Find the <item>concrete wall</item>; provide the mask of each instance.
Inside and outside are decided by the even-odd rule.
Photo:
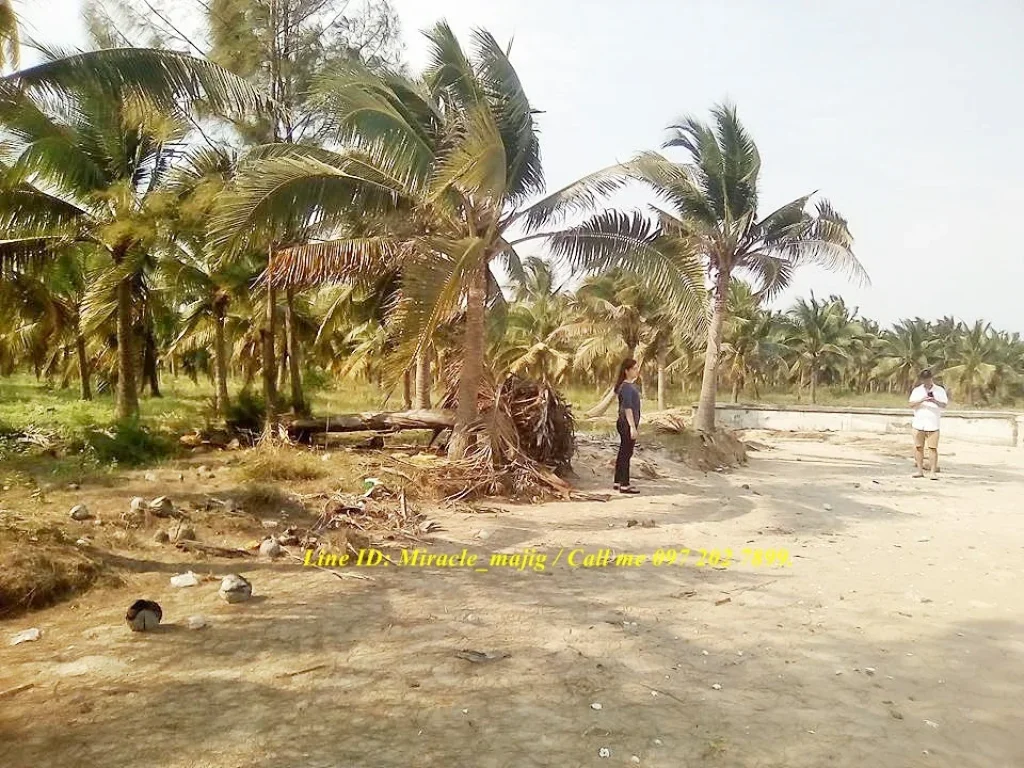
[[[776,406],[742,405],[721,403],[716,406],[716,420],[719,425],[733,429],[761,429],[777,431],[843,431],[867,433],[909,433],[912,415],[910,409],[835,408],[822,406]],[[942,417],[941,430],[944,437],[975,443],[1024,447],[1024,415],[1006,412],[948,411]]]

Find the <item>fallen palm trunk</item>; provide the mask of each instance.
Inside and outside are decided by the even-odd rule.
[[[406,430],[441,430],[450,428],[454,425],[455,413],[449,410],[412,410],[400,412],[385,412],[335,415],[317,418],[295,420],[288,425],[289,436],[297,440],[303,440],[314,434],[358,432],[366,431],[381,432],[392,432]]]

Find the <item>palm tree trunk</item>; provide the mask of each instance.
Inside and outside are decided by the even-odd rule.
[[[119,283],[117,289],[116,335],[117,341],[117,366],[116,413],[117,419],[129,419],[139,416],[139,403],[135,367],[136,363],[132,350],[133,329],[131,320],[132,308],[132,294],[130,281],[126,278]]]
[[[148,382],[150,389],[150,396],[157,398],[162,397],[159,387],[159,375],[158,370],[155,338],[151,328],[147,328],[143,340],[143,385]]]
[[[405,410],[410,410],[413,406],[413,375],[412,371],[407,369],[403,375],[403,406]]]
[[[262,368],[263,390],[266,412],[266,428],[271,429],[277,424],[277,364],[275,354],[276,315],[276,289],[272,286],[268,286],[266,300],[264,324],[260,331],[262,346]]]
[[[455,422],[448,450],[449,457],[456,460],[464,458],[471,446],[472,438],[471,432],[478,418],[478,398],[480,382],[483,374],[483,362],[485,335],[485,316],[488,268],[486,259],[472,278],[467,290],[466,319],[463,344],[463,360],[459,383],[458,400]]]
[[[810,382],[809,386],[810,394],[810,400],[811,404],[816,404],[816,396],[817,374],[816,365],[812,364],[809,376]]]
[[[91,376],[84,335],[80,331],[76,333],[76,352],[80,378],[81,392],[81,399],[87,401],[92,399],[91,386]]]
[[[227,381],[228,356],[225,335],[225,309],[219,302],[214,304],[215,320],[214,330],[216,389],[215,402],[218,415],[223,418],[227,417],[229,405],[229,399]]]
[[[657,393],[658,409],[662,411],[666,410],[666,377],[665,354],[658,355],[657,374]]]
[[[419,409],[431,409],[431,362],[428,350],[424,349],[417,355],[416,360],[415,401],[415,407]]]
[[[715,424],[715,406],[717,386],[717,373],[723,325],[727,307],[727,298],[730,275],[728,270],[720,268],[715,285],[712,315],[709,327],[701,389],[696,420],[696,429],[705,432],[713,432]]]
[[[733,383],[732,390],[732,403],[738,403],[741,389],[741,386],[739,378],[736,378]]]
[[[286,343],[288,362],[288,367],[291,390],[292,411],[296,414],[303,414],[307,412],[302,383],[300,361],[300,351],[295,327],[294,310],[294,296],[293,289],[289,287],[286,291],[285,323],[286,327]]]

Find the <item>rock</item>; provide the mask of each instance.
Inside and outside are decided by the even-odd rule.
[[[83,504],[77,504],[71,508],[70,513],[69,512],[71,519],[78,521],[89,520],[92,516],[87,506]]]
[[[198,586],[200,582],[197,576],[191,571],[185,573],[172,576],[170,580],[171,587],[182,588]]]
[[[599,748],[599,757],[603,758],[607,758],[611,756],[611,750],[605,747]]]
[[[72,482],[67,485],[67,489],[73,491],[79,490],[81,486],[77,483]]]
[[[259,556],[274,559],[282,555],[282,547],[274,538],[268,538],[261,543],[259,549]]]
[[[143,599],[135,601],[129,608],[126,614],[126,621],[133,632],[141,632],[153,630],[159,625],[162,619],[162,609],[156,602]]]
[[[824,504],[823,505],[823,509],[826,511],[832,511],[833,508],[831,504],[826,503]]]
[[[872,676],[876,673],[876,669],[871,667],[866,667],[865,666],[864,671],[868,676]]]
[[[597,702],[593,702],[590,706],[592,710],[599,711],[603,708],[601,704]]]
[[[140,497],[133,497],[130,502],[130,512],[134,514],[143,514],[146,508],[147,504],[144,498]]]
[[[202,616],[197,615],[188,617],[187,624],[188,629],[193,630],[197,630],[205,628],[207,625],[206,619]]]
[[[144,474],[144,479],[148,482],[156,482],[158,478],[154,472],[148,472]]]
[[[713,690],[717,691],[722,689],[722,688],[721,684],[716,683],[711,686]]]
[[[10,645],[13,646],[26,642],[31,642],[39,640],[43,634],[39,628],[30,628],[12,636],[10,640]]]
[[[237,574],[233,574],[225,577],[222,581],[219,593],[222,599],[229,603],[236,603],[248,600],[252,594],[252,586],[246,579]]]
[[[634,755],[632,756],[631,757],[631,763],[635,764],[639,764],[641,761],[639,757],[640,756]]]
[[[76,542],[76,546],[87,546],[91,545],[91,541],[86,537],[80,537]]]
[[[179,523],[178,525],[173,528],[169,538],[175,543],[186,541],[195,541],[197,537],[194,529],[190,526]]]
[[[149,509],[152,514],[157,517],[168,517],[173,516],[175,511],[174,506],[169,497],[161,496],[150,501],[149,505]]]
[[[166,531],[162,531],[162,530],[155,533],[153,537],[153,541],[158,544],[162,544],[170,542],[170,536]]]
[[[275,520],[266,519],[261,522],[262,527],[265,529],[275,529],[279,527],[279,522]]]

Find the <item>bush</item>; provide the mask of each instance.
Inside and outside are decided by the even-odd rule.
[[[243,390],[232,401],[227,410],[226,423],[229,430],[243,432],[259,432],[262,428],[266,412],[265,402],[261,396],[255,395],[250,390]]]
[[[172,455],[176,447],[175,443],[166,436],[153,433],[133,420],[116,424],[108,430],[91,430],[86,432],[85,439],[86,448],[93,453],[101,463],[115,463],[128,466],[137,466],[157,461]]]

